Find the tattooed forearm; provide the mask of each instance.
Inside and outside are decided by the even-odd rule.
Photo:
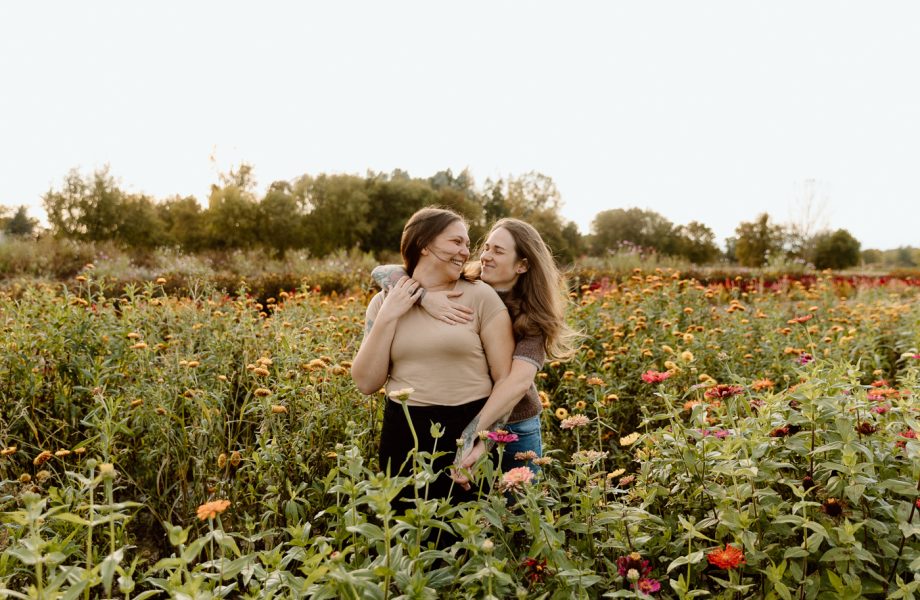
[[[384,290],[387,290],[397,283],[401,277],[405,276],[406,272],[402,265],[381,265],[374,268],[371,275],[376,284]]]
[[[374,319],[369,319],[366,320],[366,321],[364,333],[365,337],[369,334],[372,328],[374,323]]]
[[[477,414],[466,427],[461,434],[462,446],[460,454],[463,454],[471,449],[476,441],[479,428],[480,416]]]

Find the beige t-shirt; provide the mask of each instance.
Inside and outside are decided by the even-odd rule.
[[[507,309],[495,291],[485,283],[460,280],[453,288],[464,293],[456,301],[474,309],[473,319],[470,323],[450,325],[431,317],[419,306],[414,306],[398,320],[390,352],[390,370],[385,388],[387,393],[407,388],[415,390],[408,401],[409,405],[459,405],[490,396],[492,383],[480,333],[494,317]],[[384,299],[384,292],[379,292],[369,303],[366,314],[368,319],[375,319]]]

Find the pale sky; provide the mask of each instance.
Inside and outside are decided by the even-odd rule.
[[[656,211],[679,225],[696,219],[712,227],[721,242],[741,223],[766,210],[779,223],[793,218],[810,180],[829,227],[849,229],[868,249],[920,244],[920,3],[823,1],[505,2],[159,2],[4,2],[0,10],[0,206],[29,205],[33,216],[43,217],[40,197],[76,166],[86,174],[107,163],[125,189],[159,197],[194,194],[203,205],[218,173],[244,161],[254,165],[259,187],[305,174],[403,170],[423,178],[443,169],[470,169],[477,182],[536,170],[554,178],[564,200],[563,214],[586,232],[598,211],[635,206]]]

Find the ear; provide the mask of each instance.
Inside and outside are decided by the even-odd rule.
[[[429,253],[428,249],[427,248],[422,248],[420,253],[422,254],[420,255],[428,255]]]
[[[528,271],[528,262],[526,258],[521,260],[515,270],[517,274],[522,274]]]

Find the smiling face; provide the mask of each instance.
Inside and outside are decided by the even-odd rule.
[[[446,270],[454,280],[459,278],[464,265],[468,260],[470,255],[470,242],[465,223],[458,220],[451,223],[435,237],[433,241],[421,251],[422,259],[434,268],[440,268]]]
[[[518,259],[515,241],[506,228],[498,227],[491,232],[483,246],[482,252],[480,257],[482,266],[481,279],[500,292],[512,289],[521,275],[527,271],[528,267],[526,259]]]

